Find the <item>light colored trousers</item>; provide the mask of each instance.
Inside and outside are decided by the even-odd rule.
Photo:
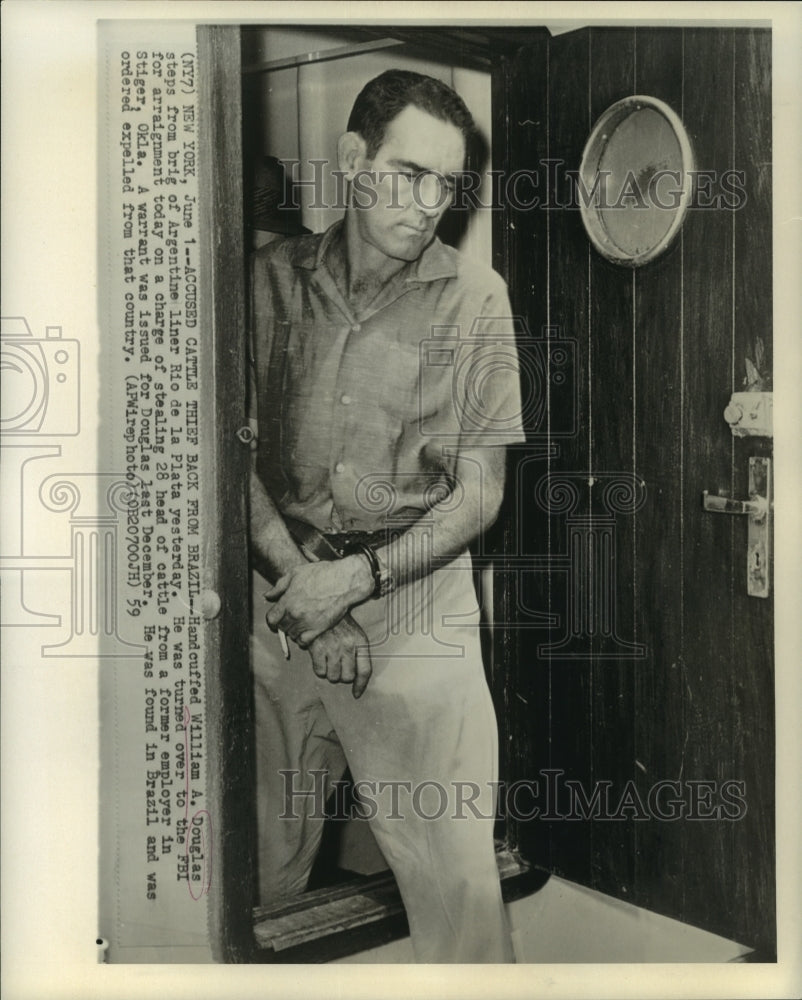
[[[369,601],[352,611],[370,641],[373,675],[361,699],[353,699],[351,686],[315,677],[309,654],[291,644],[291,659],[286,661],[278,638],[266,627],[264,593],[270,586],[255,573],[252,654],[255,700],[259,886],[263,906],[304,891],[320,843],[325,795],[348,765],[360,796],[374,804],[366,809],[373,834],[396,879],[406,909],[415,959],[419,962],[510,962],[514,960],[495,859],[493,834],[497,769],[497,723],[483,670],[478,626],[479,615],[469,559],[468,555],[383,599]]]

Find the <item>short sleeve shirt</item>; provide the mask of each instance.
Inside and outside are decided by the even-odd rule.
[[[339,223],[324,233],[282,240],[258,250],[252,257],[252,347],[254,356],[256,419],[258,428],[257,471],[280,511],[326,532],[382,529],[393,523],[412,521],[453,492],[456,461],[462,449],[523,441],[519,374],[514,329],[506,287],[500,276],[435,239],[417,261],[404,266],[362,313],[355,313],[326,266],[326,255]]]

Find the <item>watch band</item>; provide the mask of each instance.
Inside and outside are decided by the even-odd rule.
[[[385,596],[394,590],[394,579],[388,568],[383,566],[373,548],[361,541],[355,541],[347,544],[344,555],[357,554],[362,553],[368,561],[375,588],[371,596],[373,599]]]
[[[395,579],[390,569],[381,561],[376,553],[374,553],[379,567],[379,574],[377,584],[378,592],[377,596],[382,597],[386,596],[395,590]]]

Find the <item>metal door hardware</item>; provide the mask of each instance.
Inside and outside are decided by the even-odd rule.
[[[766,511],[766,503],[764,497],[753,501],[738,501],[722,495],[710,495],[708,491],[704,491],[704,509],[713,512],[736,514],[748,514],[762,518]]]
[[[754,436],[773,437],[773,400],[772,393],[763,391],[759,392],[734,392],[724,412],[725,419],[730,426],[732,434],[737,437]]]
[[[748,518],[747,563],[747,591],[750,596],[768,598],[770,588],[770,578],[771,538],[773,499],[771,493],[771,458],[749,457],[749,500],[735,500],[723,495],[712,495],[706,490],[703,494],[703,507],[705,511],[729,514],[746,514]]]

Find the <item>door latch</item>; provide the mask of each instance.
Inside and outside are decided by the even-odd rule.
[[[773,502],[771,491],[771,458],[749,457],[749,500],[736,500],[720,495],[712,495],[706,490],[703,494],[703,509],[712,513],[743,514],[748,515],[747,561],[747,591],[750,596],[768,598],[770,582],[771,537]]]

